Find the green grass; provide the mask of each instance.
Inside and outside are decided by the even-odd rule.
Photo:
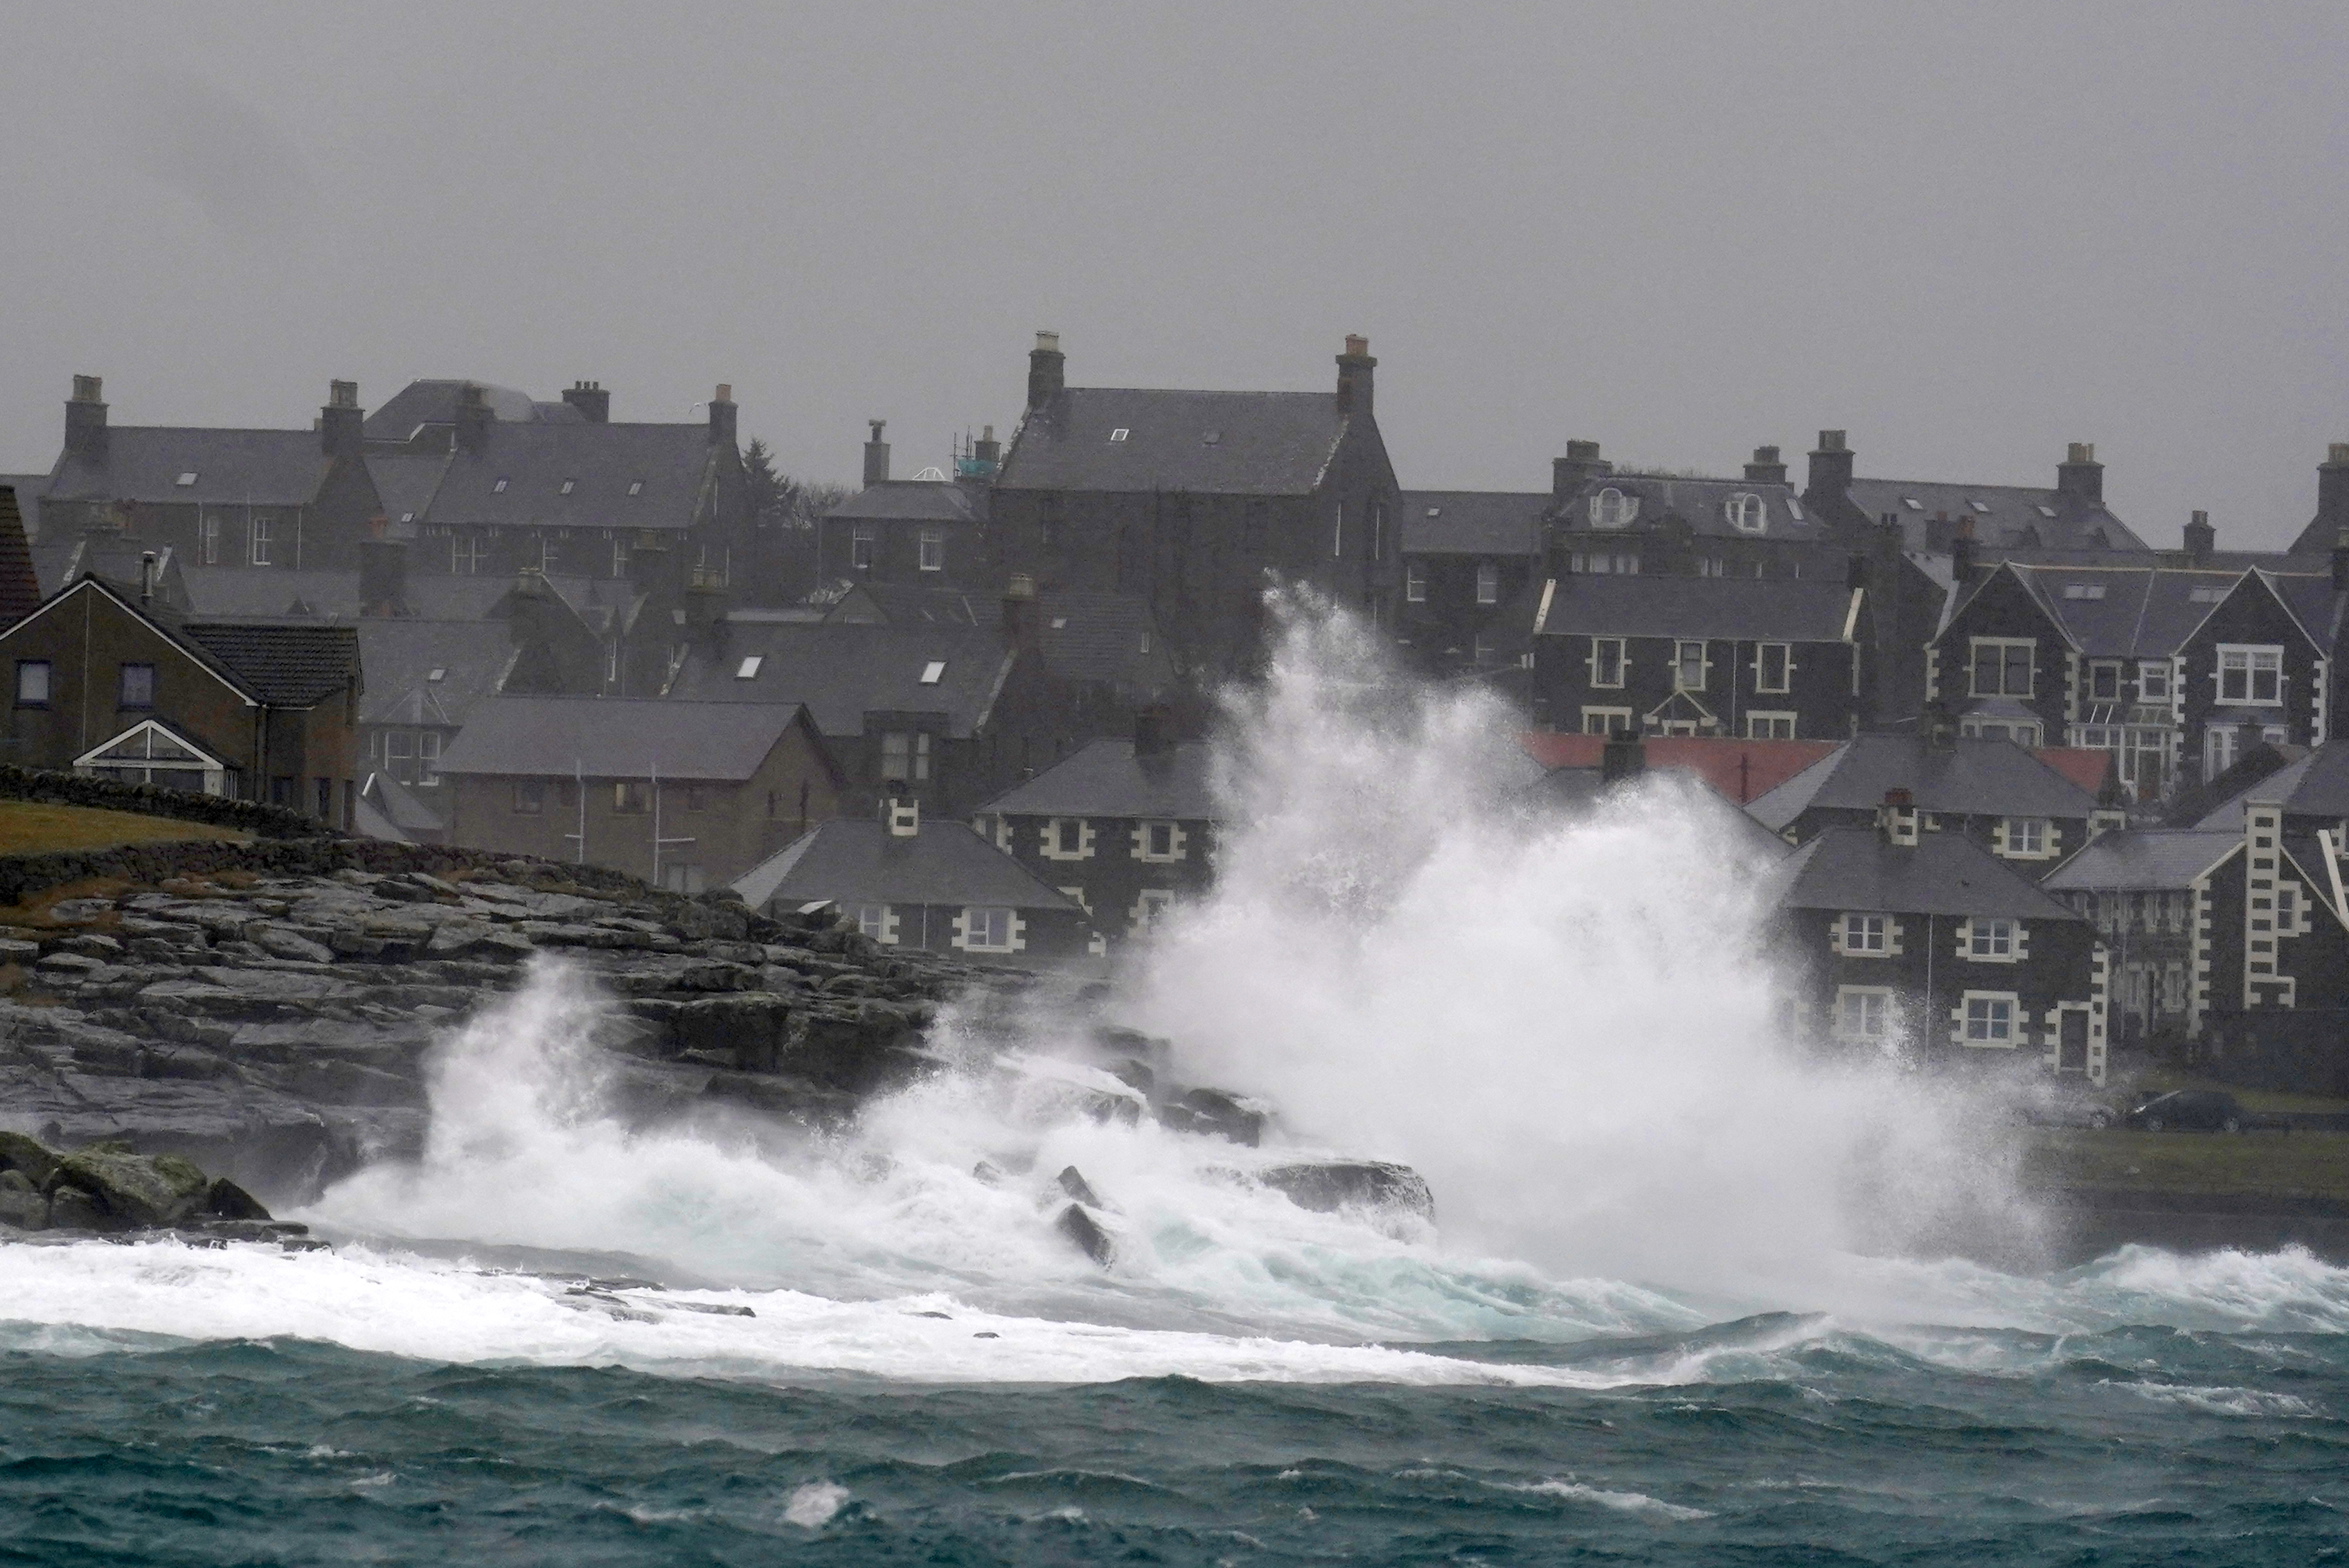
[[[23,801],[0,801],[0,854],[96,848],[135,843],[202,840],[249,841],[249,836],[229,829],[168,817]]]
[[[2349,1203],[2349,1134],[2324,1132],[2216,1134],[2170,1131],[2156,1133],[2122,1129],[2036,1128],[2030,1133],[2023,1167],[2025,1183],[2031,1187],[2327,1198]]]

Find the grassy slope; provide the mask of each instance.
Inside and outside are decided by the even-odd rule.
[[[0,801],[0,853],[25,853],[102,847],[131,843],[202,840],[247,841],[249,836],[224,828],[168,817],[19,801]]]
[[[2025,1181],[2033,1187],[2138,1190],[2151,1192],[2261,1194],[2327,1198],[2349,1203],[2349,1134],[2321,1132],[2223,1134],[2043,1128],[2033,1131],[2024,1163]]]

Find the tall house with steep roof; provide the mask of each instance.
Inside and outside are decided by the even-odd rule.
[[[1058,334],[1044,332],[1030,355],[1027,410],[1004,455],[986,526],[990,565],[999,584],[1024,576],[1040,591],[1141,594],[1185,676],[1202,680],[1247,667],[1257,656],[1263,634],[1261,595],[1270,578],[1305,584],[1390,625],[1399,560],[1400,491],[1373,414],[1373,368],[1366,338],[1349,337],[1331,392],[1216,391],[1067,387]]]

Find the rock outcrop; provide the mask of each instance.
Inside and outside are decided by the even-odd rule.
[[[314,1246],[302,1224],[274,1220],[260,1203],[230,1180],[213,1178],[177,1155],[137,1155],[125,1142],[105,1141],[64,1153],[22,1135],[0,1135],[0,1240],[26,1233],[59,1241],[96,1235],[120,1238],[163,1236],[211,1244],[234,1241],[274,1241],[291,1247]]]
[[[617,1086],[623,1102],[648,1114],[722,1099],[820,1124],[847,1114],[860,1096],[934,1067],[920,1035],[943,999],[973,986],[1016,990],[1030,977],[892,952],[826,918],[768,920],[734,901],[668,895],[607,873],[575,881],[573,867],[515,860],[479,868],[317,874],[226,870],[36,906],[0,931],[0,1121],[67,1148],[119,1138],[145,1154],[175,1154],[264,1192],[297,1197],[378,1156],[411,1153],[421,1144],[427,1054],[439,1033],[515,989],[533,955],[562,954],[619,1000],[608,1044],[625,1058]]]

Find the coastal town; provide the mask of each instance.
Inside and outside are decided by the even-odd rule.
[[[1222,814],[1210,766],[1219,692],[1261,668],[1270,587],[1302,587],[1371,628],[1401,680],[1489,692],[1510,732],[1530,821],[1585,811],[1648,774],[1697,780],[1772,905],[1791,1024],[1831,1048],[2104,1085],[2118,1064],[2160,1064],[2268,1090],[2349,1095],[2349,749],[2331,731],[2349,695],[2349,442],[2316,462],[2309,519],[2287,550],[2228,549],[2205,511],[2126,521],[2108,507],[2094,444],[2051,441],[2045,484],[1865,473],[1865,431],[1822,430],[1798,466],[1773,444],[1710,475],[1619,469],[1599,439],[1567,439],[1537,487],[1416,491],[1380,435],[1370,342],[1350,335],[1313,390],[1090,388],[1078,346],[1043,330],[1002,369],[1019,416],[909,462],[894,457],[884,418],[862,423],[861,486],[823,487],[781,475],[719,382],[694,421],[631,421],[624,391],[585,379],[550,398],[481,379],[418,379],[370,408],[350,380],[273,430],[117,422],[98,374],[75,376],[50,469],[0,477],[0,669],[11,683],[0,757],[10,768],[271,805],[329,833],[601,867],[684,896],[728,893],[769,918],[831,909],[876,946],[976,964],[1101,971],[1213,885]]]

